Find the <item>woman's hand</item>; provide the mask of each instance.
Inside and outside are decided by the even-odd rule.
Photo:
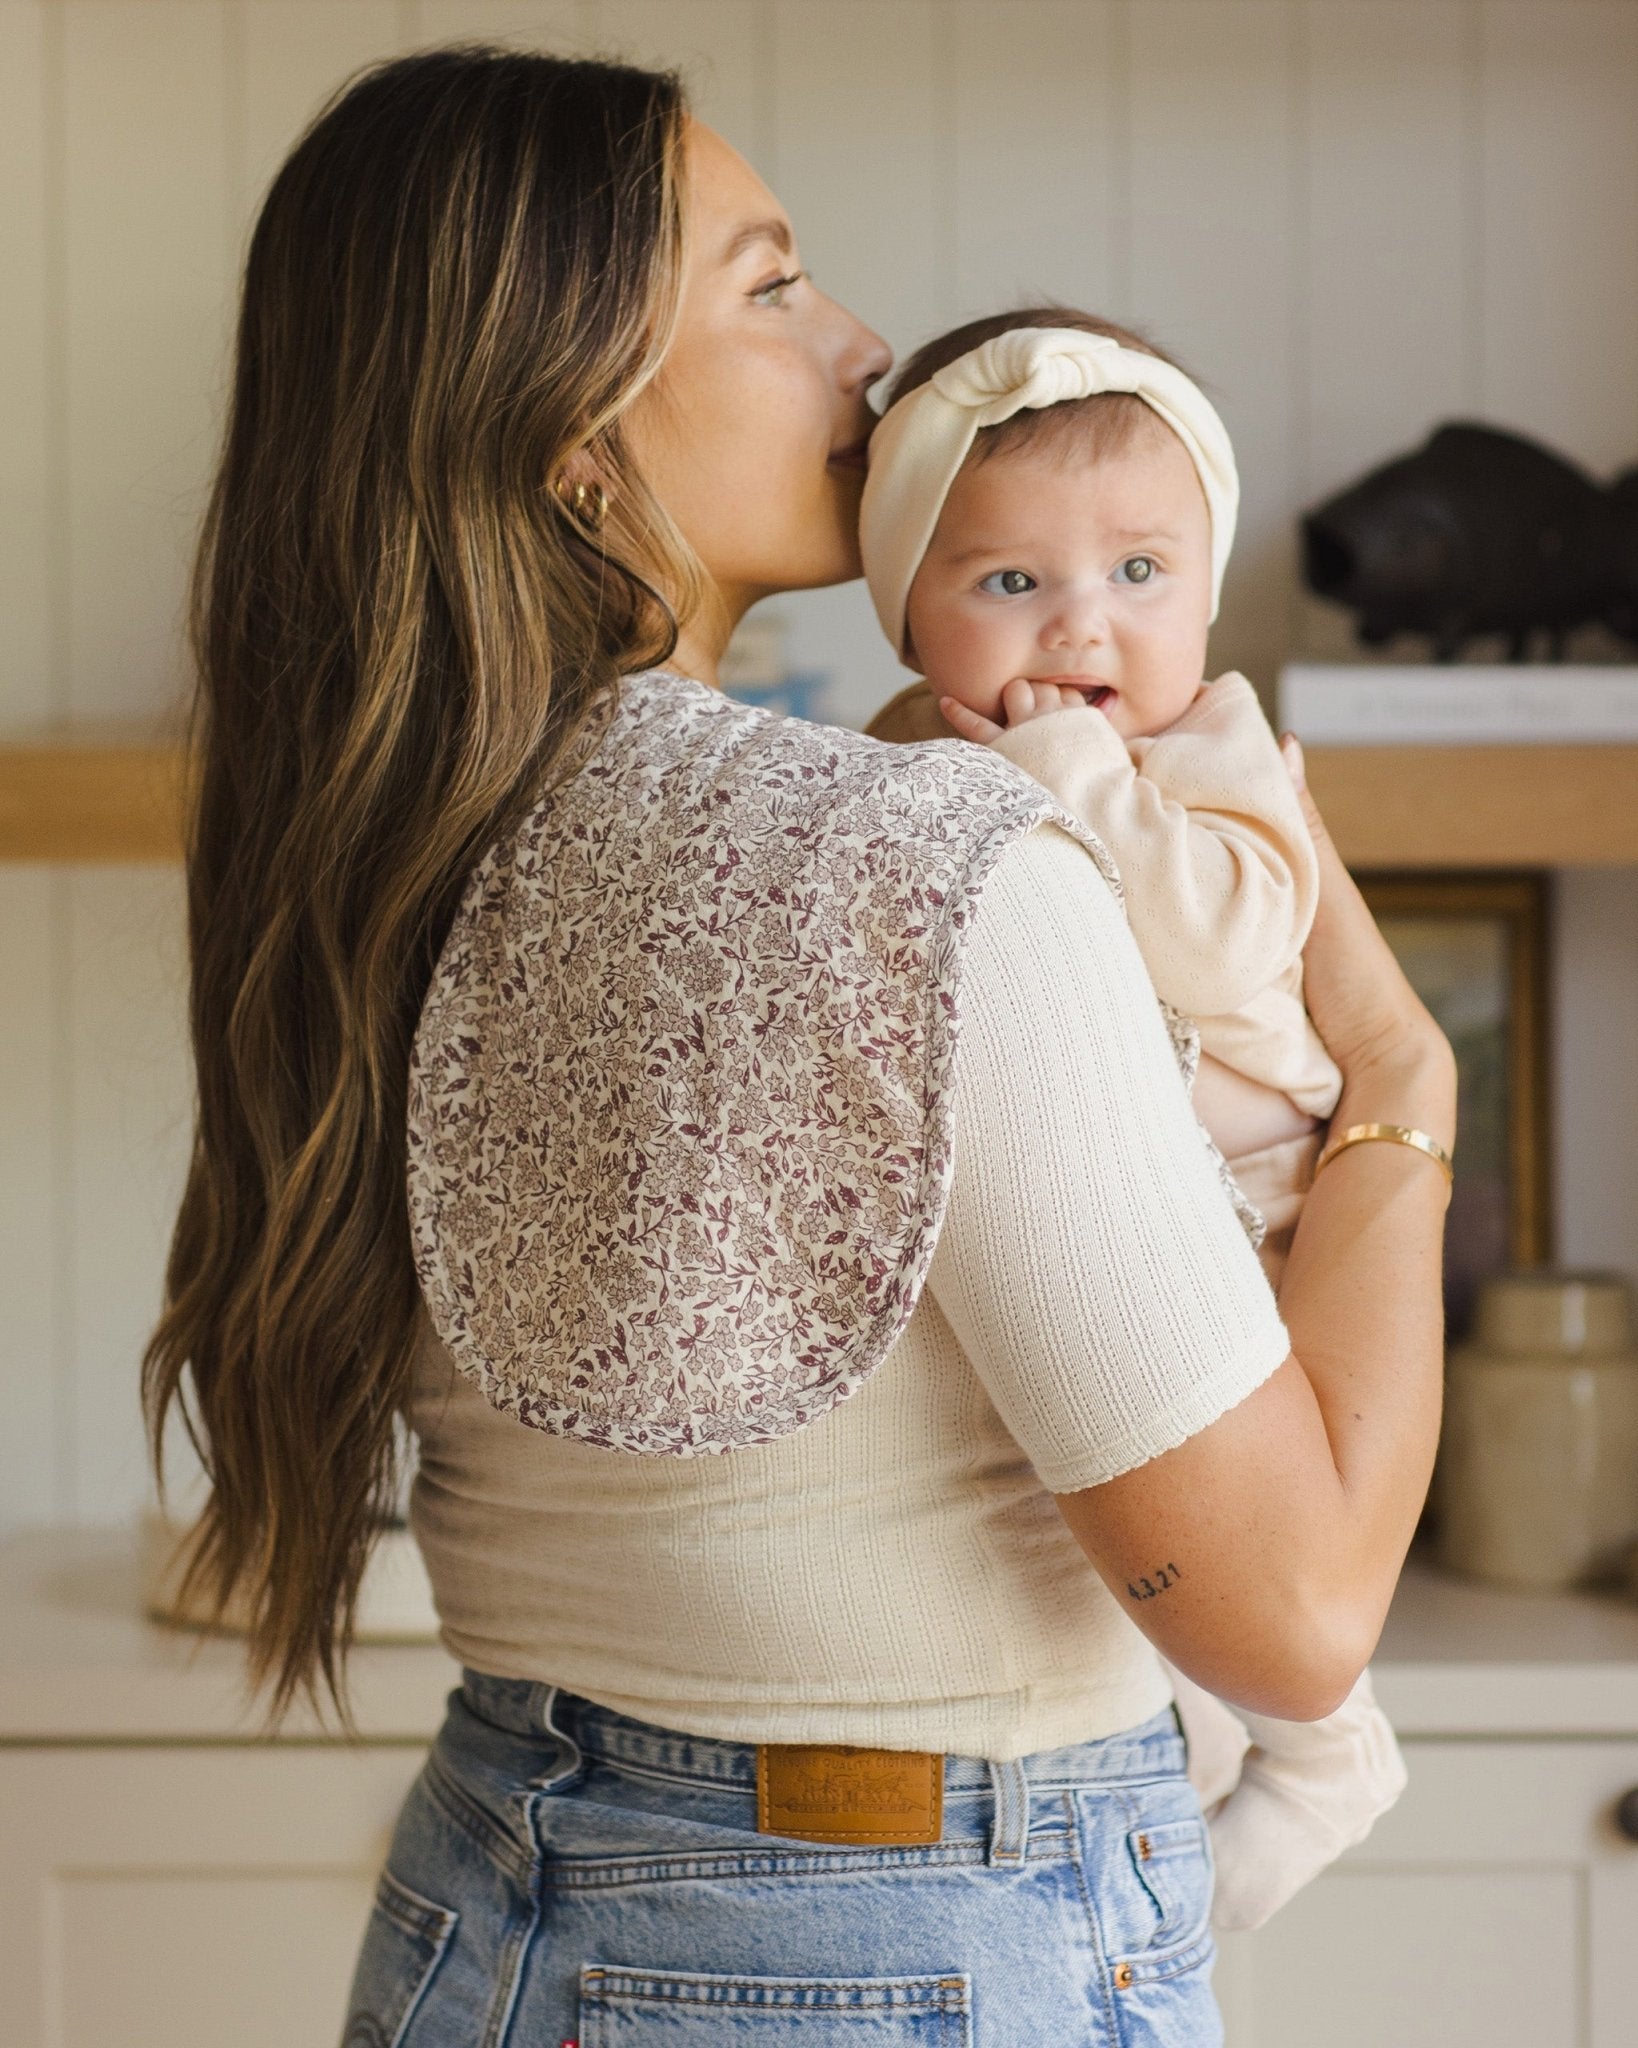
[[[1305,1001],[1326,1048],[1350,1083],[1371,1068],[1407,1061],[1455,1065],[1447,1040],[1411,986],[1335,848],[1306,783],[1301,746],[1294,736],[1286,733],[1280,744],[1320,860],[1320,893],[1314,922],[1303,956]]]

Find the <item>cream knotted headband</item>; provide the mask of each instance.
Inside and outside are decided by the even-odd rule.
[[[1020,411],[1110,392],[1134,393],[1154,409],[1181,440],[1196,467],[1207,501],[1212,533],[1212,619],[1217,615],[1223,573],[1233,540],[1239,492],[1232,447],[1220,417],[1196,384],[1172,364],[1106,337],[1071,328],[1020,328],[1004,333],[962,356],[889,408],[873,432],[861,512],[861,545],[865,572],[880,623],[895,651],[903,653],[908,592],[935,530],[945,498],[980,429],[1003,421]]]

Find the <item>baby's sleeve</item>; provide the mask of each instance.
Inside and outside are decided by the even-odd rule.
[[[1276,1303],[1206,1148],[1148,977],[1114,895],[1086,851],[1064,831],[1047,826],[1007,851],[986,885],[964,955],[955,1108],[955,1161],[949,1202],[929,1275],[929,1290],[1010,1431],[1052,1491],[1073,1491],[1110,1479],[1176,1446],[1247,1396],[1283,1362],[1291,1349]]]
[[[1054,713],[1005,732],[992,744],[1044,786],[1106,843],[1122,874],[1129,921],[1159,994],[1190,1017],[1215,1017],[1237,1011],[1299,960],[1319,896],[1317,859],[1279,749],[1248,681],[1231,674],[1207,685],[1182,719],[1156,736],[1125,742],[1102,715],[1081,709]]]

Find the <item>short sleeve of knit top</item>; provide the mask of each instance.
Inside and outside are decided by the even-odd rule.
[[[1119,905],[1083,850],[1061,829],[1037,829],[1003,856],[986,887],[965,960],[953,1188],[929,1278],[929,1289],[1005,1423],[1047,1487],[1062,1493],[1101,1483],[1176,1446],[1247,1396],[1281,1364],[1291,1348],[1273,1294],[1224,1190],[1181,1080],[1147,974]]]

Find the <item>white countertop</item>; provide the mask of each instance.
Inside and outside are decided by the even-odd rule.
[[[117,1531],[44,1531],[19,1537],[0,1549],[0,1743],[257,1741],[262,1729],[244,1694],[242,1644],[156,1625],[140,1614],[135,1534]],[[1458,1581],[1414,1560],[1405,1573],[1373,1668],[1378,1696],[1402,1736],[1638,1736],[1638,1605],[1590,1595],[1518,1595]],[[436,1646],[370,1645],[355,1651],[350,1670],[359,1734],[375,1741],[425,1742],[440,1724],[445,1696],[458,1677],[454,1663]],[[335,1740],[339,1732],[297,1707],[281,1731],[283,1740]]]
[[[49,1741],[255,1741],[264,1739],[262,1721],[246,1696],[243,1641],[154,1624],[142,1614],[137,1534],[135,1530],[53,1530],[28,1533],[0,1547],[0,1745]],[[350,1663],[353,1710],[359,1734],[375,1741],[427,1741],[441,1723],[445,1696],[458,1679],[458,1668],[442,1649],[431,1645],[370,1645],[357,1648]],[[282,1740],[340,1740],[341,1732],[298,1704],[280,1730]]]
[[[1425,1560],[1414,1557],[1404,1572],[1372,1669],[1378,1698],[1400,1734],[1428,1736],[1638,1736],[1638,1605],[1613,1595],[1517,1593],[1447,1576]]]

